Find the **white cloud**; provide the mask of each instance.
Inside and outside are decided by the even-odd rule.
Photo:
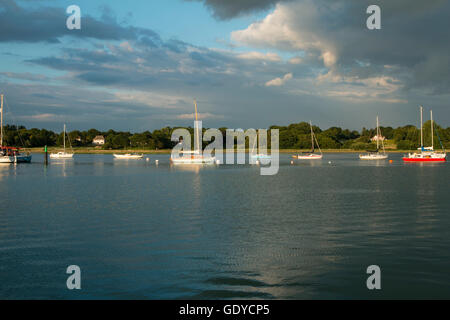
[[[293,76],[292,73],[288,73],[284,75],[283,78],[278,78],[280,77],[271,80],[265,83],[267,84],[264,85],[269,86],[281,86],[287,82],[285,81],[291,80]]]
[[[21,116],[17,117],[18,119],[28,121],[44,122],[60,120],[63,119],[63,116],[50,113],[43,113],[34,115],[26,116]]]
[[[209,113],[198,113],[198,118],[199,120],[210,119],[221,119],[225,117],[222,115],[213,114]],[[175,117],[178,119],[183,119],[194,120],[195,116],[195,114],[193,113],[188,113],[184,114],[181,114]]]
[[[312,1],[308,0],[300,3],[288,3],[278,4],[273,12],[260,21],[253,23],[245,29],[232,32],[231,36],[232,40],[244,45],[261,48],[271,48],[293,52],[303,51],[308,52],[313,52],[318,51],[326,67],[331,67],[337,62],[338,58],[336,51],[332,44],[319,32],[320,28],[320,16],[319,11]]]
[[[281,61],[281,59],[279,55],[275,53],[263,53],[255,51],[251,51],[253,52],[248,52],[240,54],[238,54],[238,57],[242,59],[257,60],[270,61],[274,62]]]
[[[133,48],[128,41],[127,41],[120,43],[120,47],[126,51],[132,53],[130,52],[134,52],[134,49]]]
[[[150,107],[158,108],[177,109],[181,109],[184,105],[188,104],[190,100],[186,97],[176,95],[172,94],[166,94],[153,92],[133,91],[120,91],[114,93],[114,99],[109,100],[104,102],[123,102],[135,104],[138,103]]]
[[[304,60],[300,57],[293,57],[287,61],[291,64],[301,64],[303,61]]]
[[[322,53],[321,57],[323,60],[325,66],[330,68],[334,66],[336,63],[337,59],[336,55],[329,51],[327,51]]]

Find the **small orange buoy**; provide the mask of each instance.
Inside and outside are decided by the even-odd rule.
[[[389,160],[389,163],[393,163],[393,160]]]

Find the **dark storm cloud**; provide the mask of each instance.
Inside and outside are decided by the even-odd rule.
[[[434,93],[450,92],[450,67],[449,63],[450,41],[450,2],[441,0],[428,1],[414,0],[407,0],[387,1],[375,1],[381,8],[382,29],[374,31],[365,28],[365,18],[369,15],[363,15],[368,5],[374,3],[373,1],[355,1],[343,2],[342,10],[336,15],[325,17],[321,21],[326,28],[324,32],[325,36],[332,41],[337,51],[341,65],[349,65],[357,60],[370,62],[374,69],[384,65],[396,65],[402,67],[409,78],[405,80],[405,88],[426,88]]]
[[[228,19],[233,18],[237,16],[271,8],[274,5],[279,2],[286,2],[292,0],[184,0],[187,1],[196,1],[203,2],[205,6],[206,6],[212,10],[215,17],[219,19]]]
[[[53,43],[59,42],[61,37],[67,36],[92,38],[104,40],[109,40],[136,39],[140,36],[145,36],[151,41],[159,41],[157,34],[150,30],[128,26],[124,26],[118,23],[113,15],[105,9],[101,18],[97,19],[90,16],[83,16],[81,30],[67,30],[66,23],[67,15],[64,8],[50,7],[41,7],[34,9],[28,9],[20,6],[13,0],[2,0],[0,3],[0,42],[39,42],[43,41]]]
[[[390,74],[393,69],[384,69],[396,66],[395,71],[402,81],[405,89],[425,88],[431,92],[450,92],[450,71],[448,55],[450,51],[450,2],[443,0],[398,0],[394,1],[386,0],[379,1],[365,0],[300,0],[279,4],[269,18],[255,23],[247,29],[234,33],[234,40],[249,46],[282,50],[290,52],[306,52],[320,58],[323,54],[328,54],[328,63],[323,59],[326,66],[332,69],[335,75],[358,76],[362,79]],[[366,20],[369,16],[365,11],[370,4],[378,4],[381,9],[381,30],[369,30],[366,26]]]

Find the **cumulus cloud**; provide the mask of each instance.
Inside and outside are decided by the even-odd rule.
[[[271,7],[278,2],[287,1],[291,0],[224,0],[185,0],[188,1],[196,1],[203,2],[205,6],[206,6],[212,10],[215,17],[219,19],[228,19],[245,14],[267,9]]]
[[[292,79],[293,76],[292,73],[286,73],[282,78],[278,77],[267,82],[266,83],[265,85],[268,86],[281,86],[285,84],[288,80]]]
[[[302,55],[303,61],[313,64],[316,59],[328,70],[317,75],[318,80],[338,83],[337,79],[352,79],[360,86],[362,79],[371,78],[375,81],[368,81],[364,84],[369,87],[374,84],[379,77],[392,77],[393,70],[384,66],[395,67],[395,78],[401,82],[397,90],[426,90],[433,94],[450,93],[450,62],[448,56],[450,49],[450,20],[446,17],[450,16],[450,3],[442,0],[434,0],[426,2],[417,0],[379,1],[382,12],[382,30],[370,31],[364,26],[367,15],[364,10],[372,3],[367,0],[358,1],[330,0],[299,0],[290,2],[281,2],[276,5],[275,9],[264,18],[251,24],[247,28],[232,32],[231,39],[238,44],[255,48],[278,50]],[[296,59],[289,62],[301,62]]]

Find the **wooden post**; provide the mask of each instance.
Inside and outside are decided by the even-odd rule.
[[[45,149],[44,162],[45,165],[48,165],[48,156],[47,145],[45,145]]]

